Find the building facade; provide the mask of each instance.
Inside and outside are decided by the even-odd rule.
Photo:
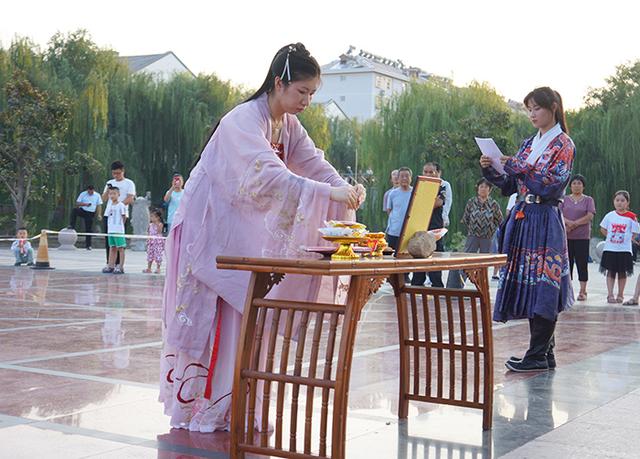
[[[168,81],[178,74],[186,74],[192,76],[196,76],[189,69],[171,50],[162,54],[127,56],[121,56],[120,59],[127,64],[130,71],[134,74],[141,73],[150,74],[156,79],[162,81]]]
[[[336,60],[322,66],[322,84],[314,98],[314,102],[322,104],[333,101],[347,117],[363,121],[375,117],[384,101],[406,89],[411,80],[421,80],[426,81],[431,75],[419,68],[406,66],[402,61],[388,59],[362,50],[356,54],[355,48],[351,46],[347,52],[343,54]]]

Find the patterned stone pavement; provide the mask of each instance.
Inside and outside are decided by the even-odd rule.
[[[160,310],[163,276],[137,274],[105,275],[95,272],[101,267],[103,252],[51,253],[57,270],[37,271],[25,268],[0,267],[0,403],[0,457],[120,458],[149,458],[228,457],[229,433],[200,434],[168,429],[168,420],[157,401],[161,332]],[[480,411],[411,403],[408,421],[397,421],[397,324],[392,294],[387,285],[371,299],[363,313],[354,357],[349,408],[347,458],[486,457],[636,457],[640,447],[640,422],[636,415],[640,406],[640,320],[638,308],[605,305],[604,280],[592,265],[589,301],[562,315],[557,328],[557,370],[537,375],[509,375],[502,364],[511,355],[525,351],[528,338],[527,322],[494,323],[495,357],[494,430],[482,433]],[[141,253],[130,258],[132,267],[145,264]],[[10,260],[3,252],[0,262],[7,265]],[[628,288],[629,294],[636,281],[633,277]]]

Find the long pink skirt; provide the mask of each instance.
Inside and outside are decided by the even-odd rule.
[[[218,352],[212,382],[211,399],[204,398],[214,338],[214,332],[210,336],[209,342],[201,356],[197,359],[183,352],[176,351],[165,343],[162,353],[161,366],[161,380],[159,401],[164,403],[166,415],[171,416],[170,423],[173,428],[179,428],[205,433],[220,430],[229,430],[231,419],[231,398],[236,354],[241,327],[242,315],[219,297],[217,307],[217,320],[221,320]]]

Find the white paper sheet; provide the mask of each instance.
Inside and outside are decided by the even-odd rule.
[[[505,172],[500,160],[503,155],[499,148],[495,142],[492,138],[481,138],[475,137],[475,140],[481,151],[483,155],[489,156],[492,160],[492,167],[500,174],[504,174]]]

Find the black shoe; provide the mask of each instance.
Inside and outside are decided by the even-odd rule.
[[[495,275],[493,275],[492,278],[492,280],[498,280],[500,279],[499,276]]]
[[[17,267],[22,265],[22,263],[20,262],[15,262],[14,265],[14,267]]]
[[[556,365],[555,355],[551,349],[547,354],[546,356],[549,369],[555,369],[557,364]]]
[[[504,364],[508,369],[515,372],[532,372],[549,371],[549,366],[546,360],[542,361],[526,360],[521,360],[518,362],[509,360]]]
[[[555,358],[554,354],[551,352],[547,354],[547,360],[548,368],[551,369],[555,369],[557,364]],[[522,362],[522,358],[514,356],[511,356],[508,361],[509,362]]]

